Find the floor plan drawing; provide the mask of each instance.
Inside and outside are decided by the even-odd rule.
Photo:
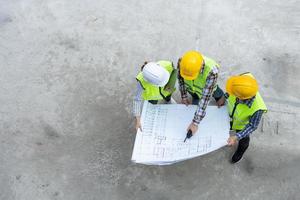
[[[193,105],[187,106],[180,104],[165,104],[153,105],[146,101],[143,106],[142,117],[141,115],[142,131],[137,131],[132,158],[132,161],[139,163],[159,165],[168,164],[196,157],[208,153],[224,146],[229,135],[229,120],[226,108],[218,108],[215,106],[208,106],[206,111],[207,113],[205,117],[200,124],[198,132],[191,138],[184,142],[187,127],[193,118],[194,113],[197,107]]]

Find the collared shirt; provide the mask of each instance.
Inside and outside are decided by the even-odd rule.
[[[203,89],[202,96],[200,100],[199,99],[198,107],[196,111],[193,119],[193,123],[195,124],[199,124],[201,120],[205,117],[206,112],[205,111],[208,104],[211,96],[213,92],[214,86],[216,85],[218,76],[218,70],[217,66],[214,66],[209,74],[208,74],[205,87]],[[183,99],[187,98],[187,88],[185,87],[184,80],[181,76],[180,74],[180,70],[178,67],[178,75],[180,94],[181,92],[181,98]],[[202,75],[204,70],[203,66],[200,72],[200,75]]]
[[[263,110],[258,110],[250,117],[249,122],[244,128],[243,130],[237,132],[236,135],[238,139],[239,140],[248,136],[257,129],[257,128],[259,124],[261,119],[264,112]],[[255,99],[255,96],[249,99],[243,100],[237,99],[237,101],[239,104],[243,104],[247,105],[250,108],[252,105]],[[224,95],[226,99],[227,97],[228,99],[228,95],[227,93]]]

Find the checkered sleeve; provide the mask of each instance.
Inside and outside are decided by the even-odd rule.
[[[179,65],[181,60],[180,58],[178,61],[177,67],[178,71],[178,77],[179,89],[181,94],[181,98],[184,99],[188,98],[187,97],[187,90],[185,86],[183,77],[180,75],[180,69]]]
[[[205,87],[203,89],[202,97],[199,102],[198,107],[196,111],[194,116],[193,123],[198,125],[203,118],[204,118],[206,113],[205,111],[208,104],[211,96],[213,92],[214,86],[216,85],[218,76],[218,68],[216,67],[214,67],[210,73],[207,78]]]
[[[238,139],[239,140],[250,135],[250,134],[256,130],[259,124],[264,111],[263,110],[259,110],[255,112],[250,119],[248,124],[247,124],[243,130],[237,133],[236,134],[236,135]]]

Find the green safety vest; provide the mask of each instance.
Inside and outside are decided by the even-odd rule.
[[[236,99],[238,99],[233,95],[229,95],[228,100],[227,108],[231,119],[231,129],[234,130],[243,130],[245,127],[249,122],[249,120],[254,113],[259,110],[264,110],[262,111],[267,112],[267,108],[259,92],[258,91],[253,102],[250,108],[245,104],[240,104],[236,103]],[[249,73],[248,74],[244,74],[253,77],[253,75]]]
[[[198,77],[194,80],[184,80],[185,85],[187,89],[190,93],[195,94],[201,99],[204,87],[205,87],[207,78],[213,67],[215,66],[219,68],[219,64],[217,63],[213,60],[207,57],[204,57],[205,66],[204,67],[202,73],[199,73]],[[217,87],[217,84],[216,84],[213,91],[215,91]]]
[[[139,73],[136,78],[144,89],[142,95],[143,99],[146,100],[159,100],[166,99],[166,97],[170,96],[175,90],[175,85],[174,76],[176,79],[176,74],[174,74],[178,72],[173,68],[173,66],[172,62],[168,61],[158,61],[157,63],[161,66],[165,68],[170,74],[170,78],[168,83],[167,83],[165,87],[162,87],[156,86],[146,81],[143,77],[143,76],[142,72]]]

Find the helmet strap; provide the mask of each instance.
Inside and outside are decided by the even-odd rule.
[[[145,61],[143,65],[141,67],[141,71],[142,71],[144,67],[148,62],[149,61]]]

